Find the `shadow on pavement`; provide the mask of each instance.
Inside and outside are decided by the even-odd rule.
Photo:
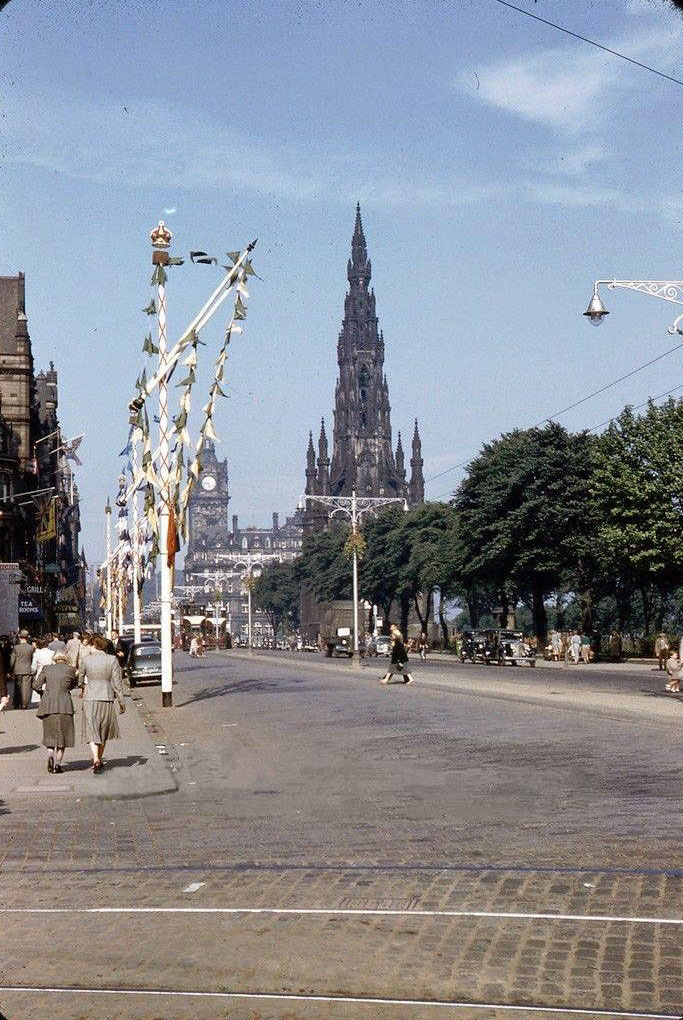
[[[0,748],[0,754],[18,754],[34,750],[40,747],[41,745],[33,743],[31,744],[19,745]]]
[[[235,693],[245,693],[255,691],[262,693],[270,692],[279,694],[292,693],[301,685],[309,682],[308,678],[296,679],[288,678],[284,682],[283,679],[250,678],[245,680],[222,684],[219,686],[205,689],[198,692],[184,701],[176,703],[178,707],[183,707],[193,703],[220,697]]]
[[[135,765],[143,765],[147,763],[149,759],[139,755],[131,755],[124,757],[116,758],[108,757],[105,750],[105,755],[103,759],[105,770],[117,767],[127,767]],[[64,761],[64,773],[70,772],[89,771],[92,767],[92,761],[83,759],[82,760],[68,761]]]

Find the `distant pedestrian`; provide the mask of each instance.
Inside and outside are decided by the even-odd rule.
[[[6,678],[7,672],[5,665],[4,659],[0,656],[0,712],[4,711],[9,704],[10,700],[8,693]]]
[[[200,633],[197,638],[197,651],[198,657],[205,657],[205,644],[203,635]]]
[[[682,678],[683,668],[683,664],[680,658],[676,653],[672,651],[666,662],[666,670],[672,679],[665,687],[666,692],[678,693],[680,688],[680,683]]]
[[[654,647],[654,654],[658,661],[660,671],[664,670],[670,653],[670,646],[668,636],[663,632],[659,632],[655,638]]]
[[[66,653],[66,645],[57,632],[53,632],[50,637],[47,647],[52,651]]]
[[[190,657],[198,657],[198,643],[196,635],[193,635],[190,641],[189,649],[189,653]]]
[[[41,676],[43,668],[54,660],[55,653],[48,645],[49,635],[38,640],[37,647],[33,653],[31,666],[32,674],[32,692],[37,689],[36,682]],[[23,706],[23,692],[22,690],[22,708]]]
[[[574,664],[578,664],[580,658],[581,640],[581,636],[577,631],[573,631],[571,635],[569,643],[572,660]]]
[[[397,627],[392,626],[391,629],[392,642],[390,666],[385,675],[379,678],[381,683],[388,684],[392,676],[397,675],[402,676],[404,684],[413,683],[413,676],[408,672],[404,671],[408,661],[408,656],[401,632]]]
[[[581,657],[584,664],[589,664],[591,657],[591,649],[590,636],[585,633],[580,634],[581,642]]]
[[[66,654],[70,665],[77,669],[79,664],[79,660],[81,648],[81,636],[79,631],[74,631],[71,638],[66,643]]]
[[[53,662],[43,666],[40,678],[34,681],[34,689],[42,690],[41,700],[36,715],[43,720],[43,745],[48,748],[47,770],[51,773],[61,773],[64,749],[75,745],[74,716],[73,702],[70,693],[78,684],[76,669],[70,664],[66,653],[56,652]]]
[[[31,703],[32,683],[32,661],[35,647],[29,642],[29,632],[22,629],[19,633],[19,639],[12,651],[10,663],[18,689],[18,695],[22,709],[28,709]]]
[[[611,661],[616,662],[621,661],[622,655],[622,640],[621,633],[615,628],[613,628],[609,638],[609,652]]]
[[[79,672],[79,678],[84,688],[83,697],[82,727],[83,739],[90,745],[93,761],[93,775],[102,772],[102,758],[107,741],[118,738],[120,733],[113,702],[118,701],[120,714],[125,713],[125,706],[121,670],[117,658],[106,653],[107,639],[100,635],[96,635],[93,640],[93,652],[86,659]]]
[[[555,629],[551,633],[550,638],[551,652],[553,661],[559,661],[560,659],[562,644],[562,636],[560,632]]]
[[[425,632],[422,632],[419,643],[419,649],[420,657],[422,661],[426,661],[427,655],[429,649],[429,645],[427,635]]]

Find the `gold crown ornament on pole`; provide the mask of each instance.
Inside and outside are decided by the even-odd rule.
[[[161,219],[158,224],[150,233],[150,240],[154,250],[152,256],[152,265],[168,265],[168,251],[172,238],[172,234]]]

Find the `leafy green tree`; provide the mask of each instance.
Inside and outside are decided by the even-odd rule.
[[[363,533],[366,543],[365,554],[360,565],[359,584],[361,595],[381,609],[384,622],[384,630],[388,631],[391,611],[399,589],[402,569],[406,558],[403,527],[404,523],[404,512],[392,506],[364,522]]]
[[[298,574],[301,584],[305,586],[319,602],[329,602],[339,599],[352,599],[352,570],[346,547],[349,537],[349,529],[346,525],[334,523],[328,530],[308,536],[304,540],[302,552],[297,564]]]
[[[495,586],[504,612],[514,606],[520,597],[527,597],[532,612],[534,631],[542,642],[547,638],[546,600],[575,567],[586,529],[589,481],[592,469],[591,452],[592,437],[584,433],[572,435],[555,422],[544,427],[514,431],[484,446],[481,453],[468,467],[468,473],[454,497],[454,504],[459,514],[462,558],[461,569],[465,583]]]
[[[652,402],[643,416],[637,416],[627,407],[600,437],[595,450],[591,488],[598,520],[598,550],[607,588],[616,599],[620,626],[622,630],[629,612],[632,593],[637,591],[641,602],[644,633],[649,634],[653,623],[661,625],[672,590],[683,579],[683,474],[680,467],[683,462],[683,403],[671,400],[657,408]]]
[[[292,562],[275,563],[266,566],[258,577],[254,576],[251,592],[256,607],[267,613],[275,636],[281,627],[286,626],[295,630],[299,624],[299,612],[301,588],[297,565]]]

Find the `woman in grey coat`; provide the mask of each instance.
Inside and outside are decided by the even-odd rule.
[[[119,729],[113,702],[118,701],[121,715],[125,709],[121,670],[115,656],[106,654],[107,640],[99,634],[92,639],[92,653],[88,655],[80,667],[79,674],[83,688],[83,702],[82,725],[83,739],[90,744],[93,760],[93,773],[98,774],[102,769],[102,757],[107,740],[119,738]]]
[[[67,656],[62,653],[56,653],[53,662],[44,666],[34,682],[34,688],[42,691],[41,701],[36,714],[43,722],[43,745],[48,748],[47,770],[51,773],[63,773],[62,764],[65,747],[74,747],[75,737],[73,716],[74,710],[70,691],[78,686],[76,671],[69,663]]]

